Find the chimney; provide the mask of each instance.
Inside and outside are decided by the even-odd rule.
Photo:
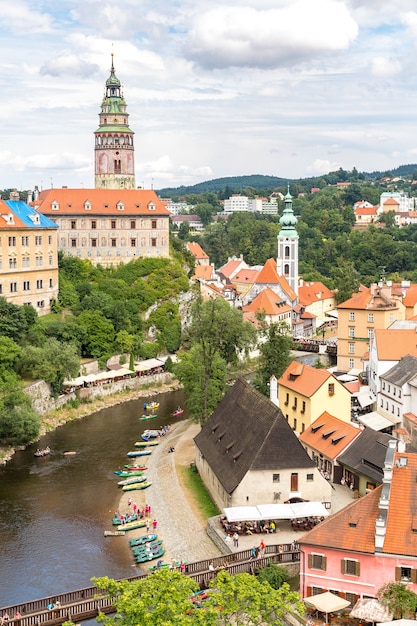
[[[278,396],[277,392],[278,388],[277,381],[276,377],[273,374],[270,378],[270,384],[269,382],[270,392],[270,401],[278,407],[279,407]]]

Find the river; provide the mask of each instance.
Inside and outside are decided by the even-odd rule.
[[[134,449],[134,443],[145,428],[171,424],[176,420],[169,416],[177,406],[186,404],[182,390],[123,403],[100,411],[90,416],[71,422],[44,436],[37,444],[15,454],[11,461],[0,469],[0,607],[89,586],[93,576],[126,577],[137,571],[132,564],[131,552],[124,537],[104,537],[104,529],[110,530],[113,510],[117,509],[120,496],[114,471],[128,462],[127,451]],[[152,399],[160,402],[157,419],[144,423],[137,419],[143,414],[143,403]],[[34,458],[36,447],[51,447],[52,455],[42,458]],[[75,451],[76,455],[66,456],[64,451]]]

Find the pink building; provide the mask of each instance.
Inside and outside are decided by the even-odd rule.
[[[300,539],[301,558],[300,571],[300,593],[304,597],[330,591],[350,601],[352,608],[358,599],[375,597],[381,586],[389,582],[404,582],[413,592],[417,593],[417,492],[416,488],[417,474],[417,454],[401,451],[396,451],[396,445],[402,451],[404,444],[392,439],[387,450],[385,463],[383,484],[315,527]]]

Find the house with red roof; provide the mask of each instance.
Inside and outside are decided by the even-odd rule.
[[[188,250],[192,255],[195,261],[195,265],[206,266],[210,264],[209,257],[201,247],[198,242],[186,242],[186,246]]]
[[[417,454],[405,450],[404,443],[391,440],[386,451],[382,484],[337,513],[329,517],[299,539],[300,548],[303,555],[300,565],[300,590],[302,597],[329,591],[349,600],[353,606],[358,599],[376,597],[379,589],[385,584],[395,581],[404,583],[410,591],[417,593],[417,489]]]
[[[330,311],[334,310],[336,305],[334,292],[326,287],[321,281],[305,281],[301,279],[299,280],[298,297],[299,304],[303,307],[305,311],[315,316],[316,320],[316,327],[318,328],[330,319],[326,316]]]
[[[244,315],[248,313],[257,314],[263,317],[263,318],[268,325],[275,323],[285,323],[290,331],[292,327],[291,321],[292,315],[292,308],[271,289],[268,287],[261,291],[250,304],[244,306],[243,311]]]
[[[330,414],[334,415],[344,422],[350,424],[351,408],[351,394],[337,378],[327,370],[315,368],[297,361],[293,361],[278,380],[278,391],[277,401],[282,410],[286,419],[295,432],[302,434],[323,412],[324,406]],[[273,386],[269,386],[272,394]],[[271,401],[276,401],[272,396]]]

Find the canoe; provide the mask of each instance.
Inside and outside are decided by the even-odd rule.
[[[122,477],[126,477],[140,476],[143,474],[143,470],[119,470],[114,472],[115,475]]]
[[[158,417],[158,415],[156,414],[150,414],[148,415],[143,415],[138,419],[143,421],[145,420],[148,420],[153,419]]]
[[[131,484],[123,486],[122,489],[124,491],[140,490],[148,488],[152,483],[148,481],[144,481],[146,482],[138,482]]]
[[[149,542],[157,540],[157,535],[155,534],[146,534],[146,535],[133,539],[129,540],[129,545],[132,547],[138,546],[146,543]]]
[[[155,409],[159,408],[160,404],[159,402],[150,402],[148,403],[144,403],[144,409],[148,410],[151,409]]]
[[[51,449],[48,447],[44,449],[38,449],[34,454],[35,457],[40,457],[38,458],[49,456],[51,453]]]
[[[156,565],[149,567],[149,571],[152,572],[162,569],[171,569],[171,564],[169,563],[162,563],[159,567]]]
[[[152,441],[147,441],[143,440],[145,441],[138,441],[133,444],[137,447],[143,448],[153,446],[155,446],[159,444],[159,441],[154,440]]]
[[[184,413],[184,409],[180,408],[176,410],[170,414],[174,417],[182,415]]]
[[[142,440],[146,440],[156,438],[160,435],[160,431],[155,429],[148,429],[144,431],[141,436]]]
[[[110,531],[106,530],[104,531],[104,535],[105,537],[114,536],[124,536],[126,532],[122,531]]]
[[[118,481],[118,486],[123,486],[136,483],[139,482],[143,482],[147,480],[146,475],[141,475],[143,476],[133,476],[129,478],[126,478],[122,480]]]
[[[163,547],[159,545],[159,549],[157,551],[148,553],[148,552],[143,553],[140,555],[135,556],[135,559],[136,563],[141,563],[159,558],[164,555],[165,551]]]
[[[117,526],[117,530],[122,531],[127,531],[145,527],[146,526],[146,522],[139,520],[135,520],[135,521],[124,523],[126,524],[121,524]]]
[[[132,458],[137,457],[149,455],[153,452],[150,450],[142,450],[140,451],[131,451],[127,453],[127,456]]]
[[[137,520],[138,520],[138,516],[135,512],[130,515],[126,515],[125,518],[126,522],[133,522]],[[112,520],[112,524],[116,526],[120,525],[121,523],[121,519],[119,515],[115,515]]]
[[[146,471],[148,468],[145,466],[131,465],[127,464],[124,467],[125,469],[121,471]]]
[[[147,554],[154,553],[158,551],[162,545],[162,540],[152,542],[148,548],[145,543],[145,545],[141,545],[134,547],[132,547],[132,552],[135,557],[140,555],[143,554]]]

